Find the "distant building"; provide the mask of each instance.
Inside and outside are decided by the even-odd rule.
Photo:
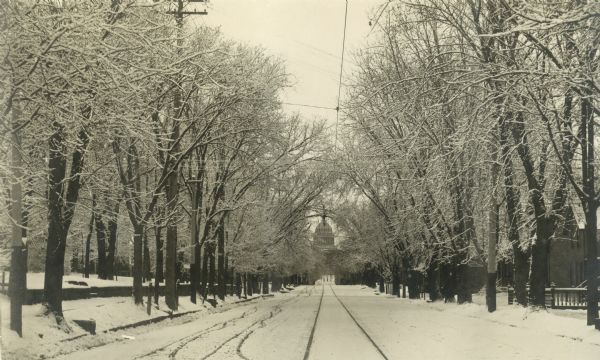
[[[335,239],[333,230],[331,226],[327,221],[325,211],[323,211],[321,222],[316,227],[313,236],[313,246],[318,253],[320,253],[319,258],[318,265],[313,275],[315,279],[321,279],[322,281],[329,282],[335,281],[337,284],[341,277],[336,265],[336,255],[338,251],[335,245]]]
[[[334,234],[331,226],[327,222],[326,217],[327,216],[323,215],[321,216],[322,220],[317,226],[314,233],[313,242],[314,246],[322,250],[328,251],[329,250],[334,250],[335,248]]]
[[[548,274],[547,285],[553,284],[558,287],[575,287],[581,285],[585,279],[585,265],[586,267],[584,234],[585,224],[585,218],[583,210],[580,205],[574,202],[566,211],[564,225],[559,228],[550,246],[550,254],[548,264]]]

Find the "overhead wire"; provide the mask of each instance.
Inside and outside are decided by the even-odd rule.
[[[335,137],[334,144],[334,149],[337,149],[338,125],[339,121],[340,102],[341,98],[341,92],[343,71],[345,48],[346,36],[347,22],[348,4],[348,0],[346,0],[345,3],[344,26],[343,32],[342,47],[340,67],[340,71],[338,89],[338,93],[336,111]]]
[[[286,102],[281,102],[281,104],[288,105],[305,107],[321,109],[332,110],[337,110],[337,108],[332,107],[322,106],[307,104],[296,103]]]

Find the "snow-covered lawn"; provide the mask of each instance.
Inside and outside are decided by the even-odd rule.
[[[164,298],[160,298],[159,309],[154,304],[151,308],[151,315],[148,315],[146,306],[136,306],[131,297],[98,298],[68,301],[63,301],[63,309],[66,325],[59,326],[53,318],[44,314],[44,308],[40,304],[23,307],[23,338],[19,338],[9,327],[10,306],[8,297],[0,294],[0,305],[2,344],[2,359],[27,359],[53,356],[62,353],[71,352],[75,350],[97,346],[120,339],[123,332],[134,334],[150,330],[154,327],[165,326],[187,322],[205,314],[226,309],[239,299],[232,297],[227,297],[224,302],[218,303],[216,310],[208,303],[202,304],[200,300],[197,304],[191,303],[189,297],[179,297],[179,309],[173,314],[184,313],[189,313],[189,315],[141,327],[124,330],[118,333],[104,333],[105,330],[146,320],[165,316],[169,314]],[[97,335],[91,336],[72,320],[96,320],[96,331]]]

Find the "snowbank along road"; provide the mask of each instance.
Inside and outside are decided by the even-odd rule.
[[[241,306],[188,323],[166,327],[136,336],[135,339],[121,341],[63,357],[65,359],[187,359],[302,360],[353,359],[370,360],[432,357],[446,359],[598,359],[600,355],[600,343],[594,339],[568,338],[542,329],[506,323],[467,311],[458,306],[435,306],[427,303],[394,298],[383,295],[375,296],[372,289],[350,286],[317,285],[299,288],[292,292]]]

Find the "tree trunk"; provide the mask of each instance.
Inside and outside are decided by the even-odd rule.
[[[72,154],[69,178],[65,179],[66,167],[66,159],[63,154],[65,142],[62,126],[55,124],[55,131],[50,139],[49,148],[48,207],[49,229],[46,253],[46,267],[44,288],[48,310],[58,316],[62,318],[62,279],[64,272],[64,259],[67,236],[73,217],[78,199],[81,182],[81,173],[83,169],[85,155],[89,141],[88,133],[81,129],[77,136],[77,143]],[[63,187],[66,180],[67,188]],[[90,114],[84,112],[85,117]],[[56,230],[56,234],[51,233]]]
[[[64,183],[66,168],[66,158],[64,154],[64,140],[62,129],[59,127],[51,137],[49,143],[49,158],[48,162],[49,170],[48,183],[49,187],[48,194],[48,237],[46,247],[46,252],[44,286],[44,296],[47,309],[57,317],[62,317],[62,280],[64,272],[64,261],[66,233],[62,223]]]
[[[257,274],[253,274],[251,278],[252,280],[253,289],[253,293],[258,294],[260,294],[260,288],[258,279],[258,275]]]
[[[241,298],[242,292],[242,282],[241,275],[237,272],[236,271],[234,275],[235,281],[235,293],[238,298]]]
[[[245,286],[247,298],[253,295],[253,291],[252,276],[251,274],[246,274],[245,277]]]
[[[142,274],[143,270],[142,263],[142,251],[143,245],[144,227],[141,225],[137,224],[134,226],[134,230],[133,269],[133,295],[135,304],[143,304],[143,292],[142,285],[143,287]]]
[[[117,227],[118,221],[117,214],[113,214],[108,221],[108,250],[106,262],[106,275],[107,279],[112,280],[114,279],[115,271],[115,257],[117,242]],[[116,210],[118,214],[118,204]]]
[[[164,281],[164,255],[163,248],[162,231],[162,227],[159,225],[155,225],[155,245],[156,249],[155,270],[155,276],[156,282],[160,283]]]
[[[512,150],[509,143],[508,128],[505,115],[503,116],[500,123],[500,133],[499,140],[501,148],[502,160],[504,171],[504,187],[506,202],[506,211],[508,219],[508,239],[511,244],[513,252],[513,284],[517,303],[524,306],[528,304],[527,284],[529,280],[529,252],[523,249],[520,239],[519,227],[521,222],[520,197],[518,188],[515,184],[515,177],[511,155]]]
[[[163,244],[161,232],[162,228],[159,224],[155,222],[154,226],[155,236],[155,270],[154,283],[155,287],[154,294],[155,299],[153,300],[158,307],[160,283],[164,280],[163,263]]]
[[[49,311],[53,313],[58,317],[62,317],[62,282],[64,271],[64,261],[66,234],[62,226],[60,219],[60,214],[57,206],[49,205],[50,209],[49,214],[49,221],[46,257],[44,288],[46,305]]]
[[[190,264],[190,301],[195,304],[196,302],[197,287],[199,274],[198,267],[200,262],[200,258],[198,253],[199,247],[198,216],[198,205],[196,201],[196,193],[198,190],[194,183],[191,199],[192,203],[192,208],[190,222],[191,255]]]
[[[143,245],[143,276],[144,282],[150,280],[151,276],[150,277],[151,269],[151,263],[150,252],[148,242],[148,237],[147,232],[144,232]]]
[[[217,235],[217,244],[218,266],[218,278],[217,282],[218,286],[218,297],[223,301],[225,297],[226,288],[225,279],[225,254],[224,256],[225,248],[225,221],[224,216],[222,216],[219,223],[219,227]]]
[[[496,309],[496,289],[497,267],[496,251],[498,232],[498,213],[499,207],[496,203],[495,197],[493,202],[491,205],[492,209],[489,211],[488,240],[487,278],[486,295],[486,301],[488,312],[494,312]]]
[[[419,287],[420,274],[418,271],[412,270],[408,270],[407,273],[408,280],[407,282],[408,286],[409,298],[412,299],[419,299],[420,297],[420,285]]]
[[[471,291],[469,287],[469,265],[462,263],[457,266],[457,282],[456,280],[457,288],[457,300],[458,304],[468,303],[472,302],[472,296]]]
[[[94,225],[95,221],[95,217],[94,208],[92,208],[92,212],[89,225],[88,234],[86,238],[85,247],[85,251],[84,272],[84,276],[85,278],[89,278],[90,270],[90,259],[91,243],[91,239],[93,235]]]
[[[536,226],[536,237],[531,247],[531,252],[532,256],[531,261],[530,288],[530,300],[532,305],[541,307],[545,307],[545,289],[547,284],[548,272],[548,258],[550,237],[553,235],[553,220],[546,218],[538,218]]]
[[[456,293],[456,266],[452,264],[441,264],[440,267],[440,273],[441,291],[445,302],[454,302]]]
[[[177,208],[178,194],[178,183],[177,172],[175,168],[167,181],[166,196],[167,208],[167,212],[170,219],[167,224],[166,243],[165,274],[165,301],[170,310],[177,310],[177,291],[176,287],[177,277],[177,225],[173,219]]]
[[[209,264],[208,279],[208,290],[210,294],[214,296],[215,294],[216,266],[215,260],[215,245],[212,241],[207,248],[208,250],[208,260]]]
[[[440,276],[438,264],[435,258],[429,265],[427,272],[427,281],[429,297],[431,301],[439,301],[442,297],[440,290]]]
[[[268,273],[266,273],[263,275],[262,284],[262,294],[269,294],[269,278]]]
[[[281,289],[281,285],[280,278],[278,274],[275,274],[271,276],[272,281],[271,282],[271,291],[273,292],[277,292]]]
[[[512,247],[513,249],[513,262],[514,290],[516,302],[523,306],[527,306],[528,302],[528,295],[527,286],[529,279],[529,274],[530,264],[529,262],[530,256],[529,252],[522,249],[520,245],[513,243]]]
[[[208,252],[208,243],[205,242],[203,246],[202,257],[202,270],[200,276],[201,288],[200,290],[202,295],[205,300],[207,296],[207,291],[206,287],[208,278],[208,266],[209,260],[208,262],[209,257]]]
[[[399,298],[400,294],[400,275],[398,269],[393,269],[392,272],[392,295],[398,296]]]
[[[96,226],[97,248],[97,274],[99,279],[106,279],[106,228],[101,216],[96,216]]]
[[[381,293],[385,293],[385,280],[383,276],[384,275],[379,275],[379,279],[378,283],[379,287],[379,292]]]

